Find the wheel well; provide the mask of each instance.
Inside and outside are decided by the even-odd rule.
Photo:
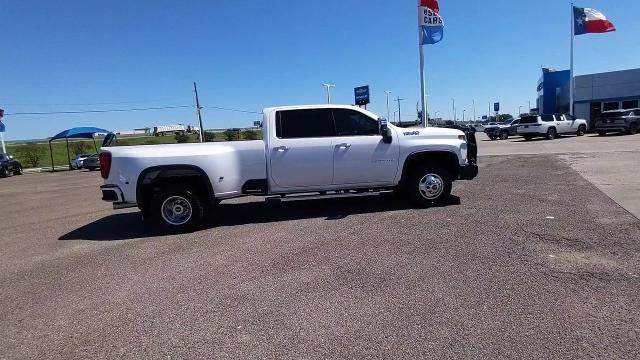
[[[458,179],[459,165],[458,157],[455,153],[447,151],[429,151],[427,152],[423,152],[412,154],[406,159],[403,169],[401,180],[401,184],[405,182],[412,170],[419,166],[426,164],[436,164],[441,166],[451,174],[453,180]]]
[[[215,196],[212,186],[207,175],[201,168],[190,165],[173,165],[169,166],[163,166],[153,167],[146,169],[139,175],[136,188],[138,208],[145,213],[145,216],[150,215],[149,208],[154,195],[162,186],[181,184],[192,186],[209,204],[214,204]]]

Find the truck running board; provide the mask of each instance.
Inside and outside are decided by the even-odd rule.
[[[375,195],[388,194],[394,191],[390,189],[378,189],[374,190],[362,190],[334,191],[330,191],[318,193],[285,194],[265,197],[265,202],[284,202],[300,200],[319,199],[327,199],[336,198],[355,197],[370,196]]]

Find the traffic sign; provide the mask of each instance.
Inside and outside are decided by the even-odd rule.
[[[494,105],[494,110],[495,112],[499,112],[500,110],[500,104],[499,102],[495,102]]]
[[[370,103],[369,88],[369,86],[360,86],[362,87],[358,87],[354,88],[355,98],[355,104],[358,105],[366,105]]]

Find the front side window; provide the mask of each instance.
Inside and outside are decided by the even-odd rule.
[[[565,115],[566,119],[570,121],[573,121],[577,119],[574,116],[570,115]]]
[[[617,110],[621,107],[620,106],[619,102],[607,102],[603,103],[603,111],[610,111]]]
[[[334,109],[333,113],[336,131],[337,136],[364,136],[379,135],[379,125],[377,121],[362,113],[354,110],[346,109]]]
[[[276,136],[281,139],[304,138],[309,138],[330,137],[334,135],[333,123],[330,109],[302,109],[298,110],[290,110],[278,111],[276,115]]]
[[[637,100],[632,100],[630,101],[623,101],[622,104],[622,108],[625,109],[634,109],[639,107],[639,101]]]
[[[5,160],[5,155],[4,154],[0,154],[0,160]]]
[[[547,122],[553,122],[554,120],[554,115],[542,115],[541,117],[542,121]]]

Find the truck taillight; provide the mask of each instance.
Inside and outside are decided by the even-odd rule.
[[[112,157],[110,152],[103,151],[99,155],[100,170],[102,178],[107,179],[109,175],[110,171]]]

